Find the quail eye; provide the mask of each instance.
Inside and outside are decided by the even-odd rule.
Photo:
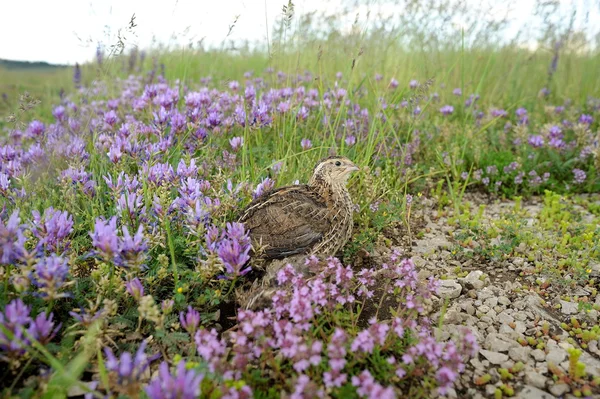
[[[340,161],[336,161],[335,164],[337,166],[341,166],[341,162]]]

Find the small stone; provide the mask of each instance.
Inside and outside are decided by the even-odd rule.
[[[563,361],[564,361],[567,356],[567,354],[565,350],[559,348],[555,348],[550,350],[548,354],[546,356],[546,360],[548,363],[552,363],[556,365],[558,365]]]
[[[532,371],[529,371],[525,373],[525,383],[529,385],[533,386],[537,388],[544,389],[545,387],[546,381],[546,377],[536,372]]]
[[[527,320],[527,315],[523,312],[516,312],[513,316],[516,320],[523,321]]]
[[[514,331],[518,334],[523,334],[527,329],[526,325],[524,322],[520,321],[516,321],[515,324],[516,325],[514,329]]]
[[[494,297],[493,297],[485,300],[484,304],[492,308],[494,308],[498,303],[498,299]]]
[[[574,314],[578,313],[578,304],[573,302],[565,301],[561,300],[560,302],[561,306],[561,312],[566,315]]]
[[[520,362],[526,363],[529,357],[529,354],[531,350],[529,347],[517,346],[519,347],[513,347],[509,349],[508,354],[511,359],[517,362],[522,361]]]
[[[570,391],[570,389],[568,385],[563,383],[559,383],[550,387],[549,390],[553,395],[557,396],[561,396]]]
[[[481,290],[479,290],[477,294],[477,298],[481,301],[483,301],[491,297],[495,296],[493,291],[489,288],[491,287],[486,287]]]
[[[485,342],[485,348],[491,351],[496,352],[508,352],[510,348],[515,347],[513,346],[519,345],[515,342],[510,342],[507,340],[502,339],[497,335],[493,334],[488,336]]]
[[[501,296],[499,297],[498,298],[498,303],[502,304],[500,305],[508,306],[510,304],[510,300],[505,296]]]
[[[513,307],[518,310],[524,310],[527,305],[527,303],[525,301],[521,300],[513,303]]]
[[[487,384],[486,387],[486,393],[487,397],[494,397],[494,394],[496,390],[496,386],[495,386],[491,384]]]
[[[465,310],[467,313],[468,314],[472,316],[475,315],[475,311],[476,312],[474,305],[470,303],[465,306]]]
[[[490,307],[486,305],[481,305],[477,310],[477,311],[483,313],[481,314],[485,314],[489,312],[490,311]]]
[[[597,340],[593,340],[588,343],[588,348],[590,352],[597,354],[599,354],[598,346],[598,342]]]
[[[599,312],[593,308],[585,313],[585,318],[590,322],[597,325],[599,317]]]
[[[451,299],[456,298],[460,296],[462,290],[462,286],[455,280],[441,280],[440,286],[438,290],[438,295],[442,298],[447,299]]]
[[[473,358],[469,361],[472,366],[473,366],[475,370],[483,371],[485,369],[484,366],[480,360],[476,358]]]
[[[497,317],[497,321],[502,324],[505,325],[507,325],[514,322],[514,318],[505,311],[503,312],[501,312]]]
[[[513,336],[516,334],[514,330],[508,325],[506,324],[502,324],[499,328],[499,333],[501,333],[509,336]]]
[[[484,273],[479,270],[475,270],[477,271],[472,271],[463,279],[461,279],[461,283],[462,281],[468,289],[481,289],[485,286],[485,282],[481,279]]]
[[[513,398],[518,399],[552,399],[555,397],[548,393],[533,386],[529,385],[525,385],[523,389]]]
[[[482,349],[480,349],[479,353],[483,356],[491,363],[495,365],[499,365],[508,360],[508,355],[500,353]]]
[[[533,349],[530,354],[536,361],[540,362],[545,360],[546,356],[546,355],[543,350],[537,349]]]

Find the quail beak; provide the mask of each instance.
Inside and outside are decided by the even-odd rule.
[[[360,169],[359,167],[353,164],[347,168],[347,171],[350,172],[355,171],[359,171]]]

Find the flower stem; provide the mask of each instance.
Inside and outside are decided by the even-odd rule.
[[[167,239],[171,258],[172,267],[175,286],[174,288],[176,292],[179,281],[179,276],[176,263],[175,252],[174,244],[169,221],[166,218],[165,223],[165,227],[167,235]]]

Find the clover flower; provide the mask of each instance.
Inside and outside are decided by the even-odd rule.
[[[24,247],[26,239],[24,234],[23,227],[20,223],[19,212],[18,210],[14,210],[6,222],[0,218],[0,263],[5,264],[13,264],[26,253],[25,247]]]
[[[452,114],[454,111],[454,107],[450,105],[446,105],[442,107],[441,106],[440,111],[441,113],[446,116]]]
[[[144,372],[153,360],[161,356],[158,354],[148,357],[145,352],[148,340],[144,340],[134,355],[128,352],[123,352],[118,359],[114,354],[111,348],[107,347],[104,348],[104,353],[106,357],[106,369],[116,377],[117,385],[121,388],[132,388],[135,390],[130,392],[132,393],[139,388],[138,384]]]
[[[188,306],[187,312],[180,312],[179,319],[182,327],[193,337],[198,328],[200,324],[200,313],[194,309],[190,306]]]
[[[305,138],[301,140],[301,148],[306,151],[307,150],[311,148],[312,148],[312,144],[311,140]]]
[[[53,320],[53,314],[40,313],[34,320],[30,314],[31,308],[23,303],[22,299],[15,299],[6,306],[3,312],[0,312],[0,358],[16,359],[25,354],[27,346],[31,344],[30,337],[45,345],[52,340],[60,328],[60,324],[56,326]]]
[[[193,370],[187,370],[185,361],[181,360],[172,374],[169,370],[168,362],[162,362],[159,367],[158,374],[148,385],[144,390],[150,399],[194,399],[200,397],[201,391],[201,383],[204,378],[204,374],[200,374]]]
[[[584,183],[587,177],[586,173],[582,170],[576,168],[572,170],[574,176],[573,183],[576,184],[580,184]]]
[[[73,231],[73,217],[67,211],[63,212],[56,210],[51,206],[44,211],[43,217],[37,210],[32,211],[33,216],[33,220],[31,224],[31,230],[34,236],[39,239],[38,248],[44,248],[50,251],[57,251],[62,248],[63,249],[67,247],[68,243],[63,243],[68,235]]]
[[[34,268],[34,283],[42,294],[44,298],[51,300],[68,296],[67,294],[59,294],[58,292],[64,284],[69,270],[66,260],[59,256],[53,254],[50,256],[40,259]]]
[[[126,292],[131,295],[134,299],[139,301],[142,296],[143,298],[144,294],[144,288],[140,280],[137,277],[131,280],[127,281],[126,282],[125,284],[126,288]]]

